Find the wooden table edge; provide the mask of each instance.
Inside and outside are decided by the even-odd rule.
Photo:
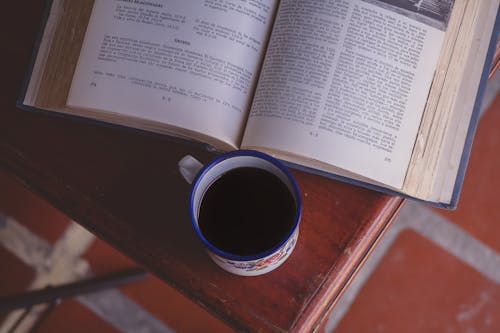
[[[309,332],[317,330],[336,303],[366,259],[387,229],[403,204],[404,200],[399,197],[390,197],[377,215],[372,217],[375,223],[365,223],[359,230],[356,237],[351,240],[339,259],[338,263],[328,274],[322,285],[311,299],[292,326],[291,332]],[[62,204],[63,197],[70,200],[74,199],[74,189],[68,187],[58,178],[48,174],[40,174],[31,160],[26,159],[24,155],[9,144],[2,142],[0,146],[0,167],[13,176],[25,186],[42,197],[52,205],[72,218],[80,215],[78,207]],[[105,230],[95,230],[93,224],[85,220],[77,222],[99,237],[107,238]],[[222,320],[234,327],[241,327],[221,312],[212,310],[211,312]],[[175,288],[204,308],[207,308],[199,302],[187,290]],[[43,190],[44,182],[57,188],[57,194],[47,192]],[[131,257],[135,260],[142,259],[135,253],[130,253]],[[175,285],[172,281],[160,274],[161,278],[166,282]],[[117,248],[122,248],[110,240],[109,244]],[[100,211],[99,207],[92,204],[89,199],[89,204]],[[106,218],[115,219],[111,215]],[[358,249],[354,252],[350,248]]]
[[[344,251],[339,259],[339,264],[334,267],[313,299],[295,323],[292,330],[294,332],[312,332],[317,331],[339,300],[342,295],[350,284],[369,256],[390,226],[405,202],[405,198],[394,196],[389,199],[382,210],[374,217],[375,223],[367,224],[363,225],[358,232],[356,238],[351,241]],[[356,253],[353,253],[350,249],[358,246]]]

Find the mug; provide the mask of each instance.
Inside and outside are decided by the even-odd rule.
[[[254,150],[238,150],[219,155],[204,166],[189,154],[179,161],[179,171],[191,187],[189,199],[189,208],[192,225],[198,237],[204,245],[209,256],[219,267],[233,274],[244,276],[257,276],[271,271],[279,266],[289,257],[297,243],[302,206],[298,187],[292,175],[281,162],[269,155]]]

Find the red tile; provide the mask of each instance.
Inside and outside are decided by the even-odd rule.
[[[2,276],[0,286],[0,296],[3,296],[21,292],[27,289],[33,280],[35,275],[34,270],[23,262],[13,254],[1,246],[0,247],[0,270]]]
[[[0,297],[1,297],[24,292],[30,285],[34,278],[34,270],[30,267],[26,265],[14,255],[2,247],[0,245],[0,272],[2,272],[2,276],[0,284]],[[0,313],[0,323],[2,323],[6,316],[6,313]]]
[[[96,332],[103,333],[121,333],[108,323],[96,315],[90,310],[76,301],[71,299],[68,299],[56,306],[56,307],[39,326],[37,333],[57,333],[61,332],[82,333]]]
[[[459,204],[455,211],[435,210],[440,213],[492,248],[500,253],[500,171],[500,124],[500,93],[492,105],[486,112],[480,121],[475,138]]]
[[[53,244],[58,239],[64,231],[70,220],[70,219],[24,186],[10,175],[0,169],[0,213],[13,218],[39,236]]]
[[[345,316],[339,324],[335,332],[385,332],[390,333],[403,332],[407,333],[418,332],[500,332],[500,286],[487,278],[441,248],[413,231],[403,231],[398,237],[372,275],[364,285]]]

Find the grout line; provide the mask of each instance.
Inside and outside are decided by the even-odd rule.
[[[361,290],[363,286],[373,273],[402,230],[411,229],[443,249],[494,282],[500,285],[500,254],[492,249],[437,213],[423,205],[415,202],[407,202],[379,244],[374,250],[341,298],[333,310],[326,325],[326,332],[333,332],[347,312]]]
[[[75,222],[71,223],[61,238],[52,246],[45,240],[39,237],[24,226],[7,216],[0,231],[0,243],[13,254],[35,270],[35,277],[28,288],[29,290],[47,287],[48,285],[74,281],[88,274],[89,270],[88,264],[85,260],[78,258],[91,244],[95,238],[82,228],[77,226]],[[36,310],[31,311],[16,329],[15,333],[29,332],[39,316],[47,308],[45,304],[36,305]],[[8,314],[0,327],[0,333],[8,332],[12,326],[22,315],[22,310],[17,310]],[[68,248],[75,246],[74,251]]]
[[[38,237],[22,225],[16,222],[11,217],[4,217],[0,231],[0,244],[9,251],[19,258],[24,263],[29,266],[36,267],[48,257],[51,250],[50,244],[45,240]]]
[[[13,219],[0,215],[0,244],[29,266],[35,270],[35,278],[28,289],[44,288],[48,285],[64,283],[74,281],[91,274],[90,266],[87,261],[81,258],[96,239],[93,235],[74,222],[70,223],[64,233],[53,246]],[[106,291],[79,296],[77,300],[107,322],[122,332],[127,333],[169,333],[174,331],[117,289],[110,289]],[[38,305],[26,317],[16,329],[15,333],[30,332],[37,319],[47,305]],[[22,314],[24,310],[16,310],[8,314],[0,326],[0,333],[9,332],[12,326]]]
[[[85,305],[95,313],[119,330],[124,333],[173,333],[174,331],[152,315],[139,305],[116,289],[110,289],[104,291],[83,295],[77,297],[78,301]]]
[[[439,214],[427,208],[411,203],[405,213],[405,218],[413,218],[413,222],[409,225],[412,229],[433,242],[479,272],[486,277],[496,283],[500,285],[500,254],[465,231]],[[414,219],[417,215],[419,220]]]

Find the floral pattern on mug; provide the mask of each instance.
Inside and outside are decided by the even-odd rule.
[[[251,261],[237,261],[231,260],[214,255],[213,256],[219,263],[221,265],[228,266],[234,270],[243,270],[247,272],[257,271],[264,270],[279,264],[285,260],[289,256],[291,252],[294,248],[296,244],[298,236],[298,228],[293,236],[280,248],[280,250],[275,253],[263,258]]]

